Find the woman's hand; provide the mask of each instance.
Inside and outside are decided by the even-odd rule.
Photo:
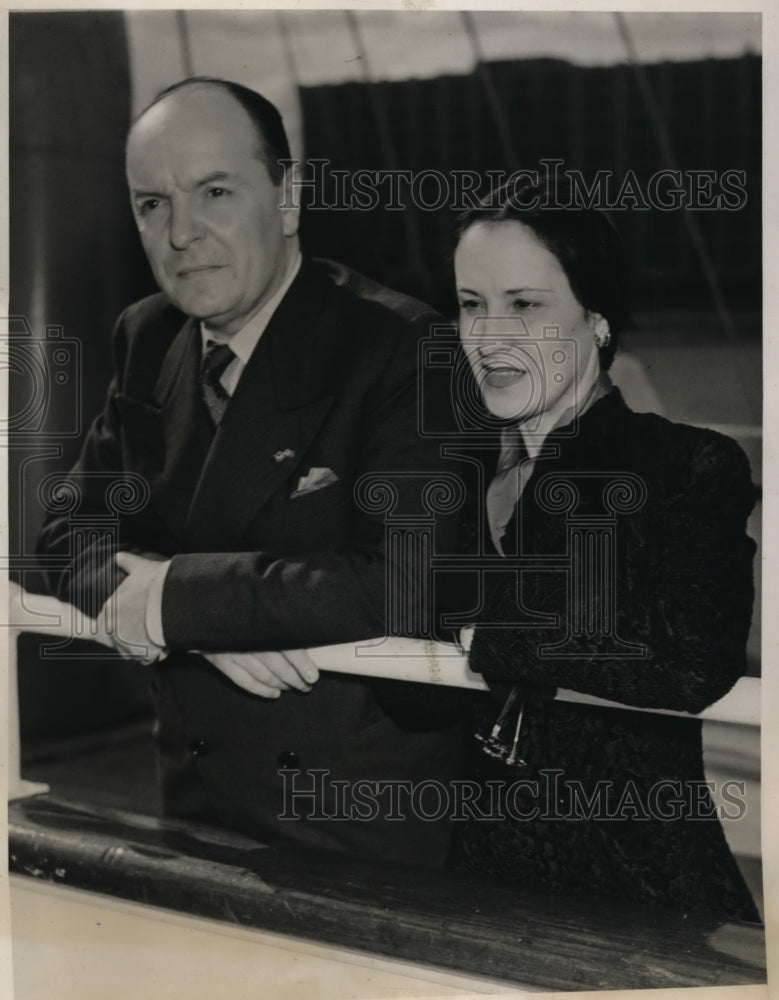
[[[306,694],[318,679],[320,672],[305,649],[283,651],[204,653],[200,654],[238,686],[252,694],[267,698],[278,698],[283,690],[296,689]]]

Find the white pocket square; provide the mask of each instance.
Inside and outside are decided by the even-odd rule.
[[[300,478],[296,488],[290,495],[290,499],[297,498],[313,492],[335,483],[339,481],[339,478],[335,472],[328,468],[320,468],[314,467],[305,475]]]

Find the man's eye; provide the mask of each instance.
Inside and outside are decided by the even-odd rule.
[[[159,199],[153,198],[147,198],[138,203],[137,207],[137,211],[140,216],[146,216],[159,206],[160,202]]]
[[[210,198],[220,198],[230,193],[226,188],[218,186],[212,186],[207,189],[207,196]]]

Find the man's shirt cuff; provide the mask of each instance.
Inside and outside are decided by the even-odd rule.
[[[166,644],[163,627],[162,616],[162,594],[167,573],[171,563],[171,559],[161,564],[153,575],[148,594],[145,611],[145,623],[147,634],[152,643],[160,647],[166,652]]]
[[[461,629],[459,635],[458,643],[462,652],[467,655],[470,651],[474,636],[475,630],[475,626],[466,626]]]

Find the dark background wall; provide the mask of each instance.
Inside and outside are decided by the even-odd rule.
[[[123,146],[130,115],[130,77],[124,20],[120,13],[95,12],[88,14],[39,13],[10,16],[10,314],[15,318],[9,360],[9,502],[11,554],[17,577],[31,590],[41,589],[32,554],[43,514],[37,489],[45,474],[71,466],[86,428],[101,407],[111,372],[110,332],[121,308],[146,289],[148,282],[125,192]],[[22,733],[27,737],[60,736],[123,720],[147,709],[145,677],[135,664],[95,657],[95,647],[80,642],[52,657],[41,656],[41,639],[26,634],[19,645],[19,680]],[[48,330],[54,335],[46,345],[31,340],[45,338]]]
[[[643,191],[651,175],[672,165],[681,171],[745,171],[747,179],[747,201],[738,211],[697,211],[696,221],[724,292],[736,305],[760,300],[761,59],[753,54],[739,58],[663,63],[641,67],[637,76],[629,66],[582,67],[555,60],[492,63],[471,75],[375,84],[348,84],[302,89],[306,158],[329,158],[329,172],[397,168],[415,172],[472,170],[486,178],[482,193],[488,192],[487,172],[538,168],[542,159],[562,160],[561,169],[580,170],[589,184],[602,169],[613,172],[613,200],[629,170],[634,171]],[[451,210],[414,208],[410,198],[405,212],[387,212],[382,205],[371,211],[340,212],[308,211],[305,220],[307,242],[319,252],[328,253],[449,310],[452,306],[449,263]],[[628,210],[613,212],[627,247],[639,307],[654,302],[659,291],[670,301],[705,302],[709,293],[682,211]],[[661,139],[647,104],[647,89],[666,132]],[[432,182],[421,189],[429,205],[437,201],[437,189]],[[335,180],[323,201],[335,202]]]

